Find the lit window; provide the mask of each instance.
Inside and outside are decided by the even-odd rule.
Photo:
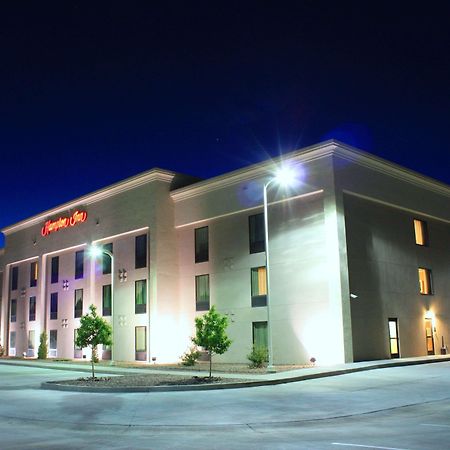
[[[135,313],[138,314],[142,313],[146,313],[147,293],[146,284],[146,280],[137,280],[135,283]]]
[[[135,359],[139,361],[144,361],[147,359],[146,356],[147,343],[146,332],[146,327],[144,326],[138,326],[136,327],[135,328]]]
[[[209,274],[201,275],[195,277],[196,291],[196,311],[205,311],[209,310],[210,306],[210,299],[209,278]]]
[[[264,222],[264,217],[263,213],[249,216],[249,237],[250,253],[255,253],[264,252],[265,250]]]
[[[29,330],[28,335],[28,349],[29,351],[33,351],[35,348],[35,330]]]
[[[424,295],[428,295],[432,294],[432,288],[431,271],[430,269],[422,268],[418,268],[419,288],[419,292]]]
[[[11,331],[10,334],[10,339],[9,346],[11,349],[15,349],[16,345],[16,333],[15,331]]]
[[[266,267],[251,268],[251,287],[252,307],[266,306],[267,300]]]
[[[195,263],[205,262],[209,260],[209,247],[208,230],[208,226],[200,228],[195,229]]]
[[[30,287],[35,287],[37,286],[38,272],[38,264],[35,260],[35,262],[32,262],[30,266]]]
[[[424,221],[418,219],[414,219],[414,223],[415,239],[416,244],[422,246],[427,246],[428,244],[428,234],[427,223]]]

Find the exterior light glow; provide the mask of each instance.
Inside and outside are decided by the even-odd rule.
[[[269,242],[268,225],[268,210],[267,191],[269,186],[273,183],[275,183],[284,187],[287,187],[293,184],[296,178],[296,173],[291,166],[282,166],[277,169],[274,176],[265,183],[263,189],[264,211],[265,246],[266,272],[266,287],[267,317],[268,353],[268,361],[267,372],[276,372],[273,363],[273,348],[272,339],[271,316],[270,284]]]

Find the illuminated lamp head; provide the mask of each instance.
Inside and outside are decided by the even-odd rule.
[[[295,184],[298,179],[298,175],[297,171],[295,171],[293,167],[288,165],[285,165],[278,168],[275,173],[274,177],[274,181],[279,185],[283,187],[289,187]]]
[[[100,256],[103,254],[103,250],[99,247],[93,244],[93,245],[90,246],[88,251],[90,255],[90,256],[95,258]]]

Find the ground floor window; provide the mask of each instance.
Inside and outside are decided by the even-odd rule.
[[[395,318],[390,318],[388,321],[389,332],[390,352],[391,358],[399,358],[399,343],[398,326],[397,319]]]
[[[137,280],[135,283],[135,313],[137,314],[146,313],[147,294],[146,281],[147,280]]]
[[[145,361],[147,358],[147,331],[145,326],[136,326],[135,329],[135,359],[139,361]]]
[[[9,355],[11,356],[15,356],[16,354],[16,333],[15,331],[11,331],[10,333],[9,346]]]
[[[50,330],[49,335],[49,356],[54,357],[58,356],[57,355],[57,330]]]
[[[27,356],[32,357],[34,357],[35,343],[35,330],[29,330],[28,335],[28,347]]]
[[[253,346],[256,348],[268,348],[267,321],[261,321],[257,322],[253,322],[252,326],[253,342]]]

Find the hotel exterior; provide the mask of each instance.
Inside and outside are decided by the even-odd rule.
[[[244,363],[253,345],[267,345],[267,304],[263,204],[263,187],[271,178],[277,166],[287,165],[297,172],[297,183],[285,189],[272,184],[268,191],[268,223],[270,258],[270,323],[275,364],[307,363],[313,356],[319,364],[439,354],[450,340],[450,187],[336,141],[328,141],[204,181],[156,168],[2,229],[6,244],[0,255],[0,343],[8,355],[36,357],[40,332],[47,331],[50,358],[82,358],[90,355],[73,344],[81,317],[92,303],[113,327],[113,348],[100,349],[101,358],[119,361],[175,362],[191,346],[195,318],[213,306],[229,318],[228,333],[233,342],[229,350],[216,360]],[[104,250],[101,258],[90,255],[91,244]]]

